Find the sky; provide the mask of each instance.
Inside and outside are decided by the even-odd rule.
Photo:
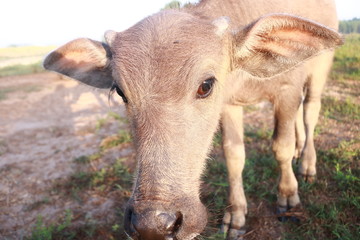
[[[5,47],[17,45],[37,45],[41,46],[50,45],[60,45],[79,37],[87,37],[96,40],[102,40],[104,31],[109,30],[122,31],[128,28],[145,17],[157,12],[172,0],[168,0],[78,0],[2,0],[0,4],[1,11],[0,18],[0,47]],[[339,19],[346,20],[356,17],[360,18],[360,0],[335,0],[337,4]],[[197,2],[197,0],[182,0],[181,3],[192,2]]]

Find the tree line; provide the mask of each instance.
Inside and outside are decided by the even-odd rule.
[[[340,32],[345,34],[354,33],[360,33],[360,18],[353,18],[352,20],[348,20],[340,21],[339,24],[339,30]]]

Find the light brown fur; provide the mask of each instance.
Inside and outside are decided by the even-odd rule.
[[[274,133],[273,150],[281,171],[278,200],[279,206],[289,208],[300,203],[295,175],[292,170],[291,161],[295,154],[299,155],[305,143],[304,159],[299,172],[306,176],[315,174],[315,165],[312,132],[317,120],[320,95],[331,62],[332,52],[312,58],[309,65],[304,61],[341,43],[341,38],[335,31],[302,18],[284,14],[261,16],[274,12],[286,12],[309,18],[336,29],[336,18],[332,1],[290,1],[204,0],[197,6],[178,11],[164,11],[143,20],[122,33],[106,32],[107,45],[88,39],[78,39],[60,48],[48,56],[44,63],[45,68],[62,73],[90,85],[103,88],[116,86],[123,94],[132,128],[137,156],[137,170],[133,193],[125,214],[126,231],[135,239],[191,239],[201,233],[206,223],[206,210],[200,201],[200,178],[214,133],[221,118],[224,135],[224,148],[228,166],[230,187],[229,202],[230,208],[226,209],[223,228],[231,239],[237,239],[245,223],[246,201],[242,184],[242,171],[245,159],[241,106],[267,100],[274,104],[276,123]],[[203,81],[216,78],[211,94],[207,97],[199,98],[197,92]],[[317,6],[330,14],[318,14],[321,11],[307,12]],[[231,22],[219,16],[229,15]],[[313,69],[322,62],[324,66]],[[302,109],[302,100],[305,96],[305,103]],[[301,112],[304,108],[304,121]],[[308,95],[304,95],[304,87]]]

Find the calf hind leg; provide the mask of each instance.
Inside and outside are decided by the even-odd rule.
[[[321,96],[327,77],[328,73],[330,69],[333,57],[333,52],[328,52],[311,60],[309,63],[310,70],[312,74],[308,81],[306,94],[304,104],[304,121],[305,125],[306,137],[305,146],[303,150],[301,163],[299,166],[299,174],[303,177],[305,181],[311,182],[314,181],[316,174],[316,163],[317,159],[316,154],[314,143],[314,132],[318,119],[321,106]]]
[[[306,135],[304,123],[304,112],[303,103],[302,101],[297,112],[296,121],[296,145],[294,159],[296,160],[300,158],[302,154],[303,149],[305,144],[306,139]]]
[[[278,213],[282,214],[301,203],[298,194],[298,184],[292,168],[292,161],[295,151],[295,122],[298,105],[294,100],[294,104],[290,104],[276,105],[275,114],[275,127],[273,139],[273,146],[272,146],[275,157],[279,165],[280,171],[280,179],[278,189]],[[278,218],[281,220],[285,220],[287,218]]]

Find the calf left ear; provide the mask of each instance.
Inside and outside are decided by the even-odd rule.
[[[54,71],[78,80],[88,85],[98,88],[110,88],[113,83],[112,72],[110,68],[111,54],[109,46],[103,43],[89,39],[81,38],[72,41],[57,49],[48,55],[44,61],[43,64],[46,69]]]
[[[242,69],[255,77],[266,78],[274,76],[288,70],[307,59],[327,49],[331,49],[342,44],[343,42],[341,35],[331,29],[309,20],[285,14],[274,14],[261,18],[247,26],[242,30],[234,34],[234,67]]]

